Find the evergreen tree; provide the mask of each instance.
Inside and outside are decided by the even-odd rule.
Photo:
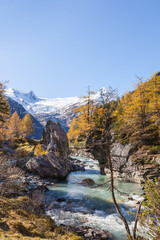
[[[4,122],[4,120],[7,114],[8,115],[9,113],[9,107],[6,97],[4,95],[4,86],[0,81],[0,122]]]
[[[5,140],[6,132],[6,127],[7,129],[6,122],[7,118],[9,115],[9,107],[6,97],[4,95],[4,89],[5,89],[4,85],[0,82],[0,141],[1,141]]]

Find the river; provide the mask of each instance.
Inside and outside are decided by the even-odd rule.
[[[126,239],[125,230],[123,224],[121,220],[117,214],[113,205],[110,191],[108,189],[110,184],[100,186],[96,188],[89,186],[84,186],[77,183],[81,182],[85,178],[90,178],[94,180],[97,184],[101,184],[109,180],[106,176],[100,174],[98,163],[96,160],[92,160],[87,158],[76,157],[76,159],[81,161],[81,162],[85,167],[85,171],[74,172],[70,173],[68,177],[66,182],[59,182],[54,185],[49,187],[48,197],[52,200],[52,204],[47,212],[58,224],[63,224],[77,226],[82,225],[86,225],[90,226],[94,228],[100,228],[104,230],[111,232],[116,240],[120,240]],[[134,223],[134,218],[133,214],[137,208],[136,202],[141,200],[142,189],[140,184],[121,182],[115,181],[115,187],[122,192],[126,192],[133,199],[129,201],[128,197],[117,192],[116,195],[117,200],[120,205],[120,208],[123,214],[127,219],[129,223],[130,228],[132,228]]]

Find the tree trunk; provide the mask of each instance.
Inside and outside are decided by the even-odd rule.
[[[108,163],[110,171],[111,181],[111,190],[113,202],[117,212],[119,215],[125,226],[125,227],[128,237],[129,240],[132,239],[132,238],[128,224],[125,218],[122,214],[117,203],[114,192],[114,180],[113,171],[111,158],[110,151],[110,142],[108,145]]]

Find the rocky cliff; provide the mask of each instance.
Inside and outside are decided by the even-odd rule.
[[[112,147],[111,154],[113,170],[114,170],[114,177],[119,179],[119,180],[131,182],[135,182],[140,183],[145,181],[145,179],[152,179],[156,177],[159,178],[160,176],[160,163],[159,159],[160,159],[159,155],[150,155],[148,151],[144,148],[143,147],[139,148],[135,145],[130,143],[125,145],[121,145],[123,144],[117,142],[113,142]],[[105,150],[106,147],[102,140],[102,144],[97,144],[95,143],[99,140],[91,137],[87,140],[87,144],[90,145],[94,146],[96,146],[91,148],[90,150],[88,146],[89,151],[93,154],[94,158],[98,160],[99,162],[100,169],[102,174],[105,174],[109,176],[110,172],[107,161],[107,154]]]

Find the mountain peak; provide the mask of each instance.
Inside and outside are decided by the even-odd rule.
[[[7,88],[9,89],[5,89],[5,95],[12,98],[13,99],[21,103],[22,101],[31,102],[29,103],[35,102],[39,100],[36,96],[32,90],[27,93],[23,93],[19,91],[12,88]]]
[[[39,100],[38,99],[34,92],[31,90],[30,92],[25,95],[29,94],[27,95],[29,95],[31,99],[35,100]]]

